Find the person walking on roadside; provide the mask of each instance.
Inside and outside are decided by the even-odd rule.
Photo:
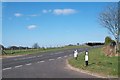
[[[76,49],[74,52],[74,57],[77,61],[78,54],[78,51]]]
[[[85,65],[88,66],[88,51],[86,51],[85,54]]]

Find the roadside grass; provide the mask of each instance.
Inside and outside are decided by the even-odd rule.
[[[78,68],[92,72],[97,73],[103,76],[109,76],[107,75],[112,76],[118,77],[118,61],[119,61],[119,65],[120,67],[120,62],[118,59],[118,56],[109,57],[105,56],[102,50],[102,48],[94,48],[96,49],[91,49],[89,52],[89,64],[86,68],[84,59],[85,53],[84,51],[82,54],[79,54],[78,59],[79,60],[76,60],[72,58],[71,58],[68,60],[69,64],[70,64],[74,67]],[[120,72],[119,75],[120,77]],[[120,59],[120,56],[119,57]]]
[[[86,48],[90,46],[84,46],[86,45],[82,46],[68,46],[56,48],[50,48],[44,49],[42,48],[38,49],[34,49],[20,50],[6,50],[4,51],[8,54],[6,55],[18,55],[31,54],[37,53],[48,52],[53,52],[58,51],[71,49],[80,48]],[[4,55],[5,55],[5,54],[4,53]]]

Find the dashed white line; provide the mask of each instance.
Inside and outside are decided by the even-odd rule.
[[[49,61],[55,60],[53,59],[49,59]]]
[[[27,65],[31,65],[33,63],[27,63],[29,64],[25,64]]]
[[[42,57],[42,55],[38,55],[40,56],[36,56],[38,57]]]
[[[44,61],[39,61],[42,62],[46,62]]]
[[[13,69],[11,68],[13,67],[11,67],[2,69],[3,70]]]
[[[39,63],[40,63],[40,61],[36,62]]]
[[[63,56],[66,58],[68,56]]]
[[[39,57],[41,56],[36,56]]]
[[[24,66],[22,65],[19,65],[17,66],[14,67],[17,68]]]
[[[58,59],[62,58],[60,57],[56,58]]]

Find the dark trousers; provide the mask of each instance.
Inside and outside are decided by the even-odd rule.
[[[88,61],[85,61],[86,66],[88,66]]]

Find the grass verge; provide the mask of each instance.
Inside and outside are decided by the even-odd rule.
[[[105,56],[101,48],[93,48],[95,49],[91,49],[89,52],[89,66],[87,66],[86,68],[84,59],[85,53],[86,52],[84,52],[78,56],[78,60],[76,60],[72,58],[68,60],[69,64],[73,66],[74,67],[79,68],[83,70],[86,70],[91,72],[98,73],[102,76],[109,76],[107,75],[111,76],[118,77],[119,74],[120,76],[120,72],[118,75],[118,56],[109,57]],[[119,63],[120,65],[120,60]]]

